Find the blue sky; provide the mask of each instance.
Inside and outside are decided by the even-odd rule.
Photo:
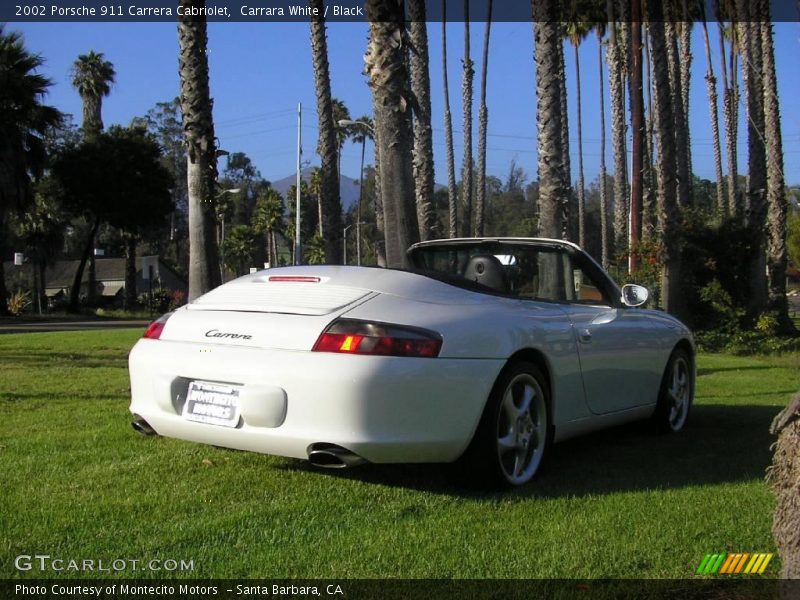
[[[318,165],[315,96],[307,23],[209,23],[210,74],[217,133],[223,149],[248,153],[266,179],[279,179],[295,171],[296,107],[299,101],[304,106],[303,157]],[[168,101],[179,93],[176,27],[174,23],[10,23],[8,29],[23,31],[28,49],[41,54],[47,61],[42,71],[55,82],[47,101],[80,120],[80,99],[69,83],[70,66],[78,55],[93,50],[104,53],[115,66],[118,79],[103,107],[104,124],[128,124],[133,117],[143,115],[159,101]],[[512,159],[525,169],[529,180],[536,179],[536,115],[532,28],[531,23],[493,23],[491,36],[488,92],[489,124],[487,171],[504,179]],[[800,185],[800,115],[795,107],[800,95],[800,70],[796,65],[800,50],[800,23],[775,23],[775,39],[787,183]],[[371,97],[362,69],[368,26],[362,23],[329,23],[328,38],[333,94],[347,104],[353,117],[371,113]],[[691,93],[691,127],[694,172],[703,178],[714,179],[710,123],[704,76],[706,67],[701,28],[696,25],[693,36],[693,75]],[[590,36],[580,50],[583,101],[584,159],[587,183],[597,176],[599,161],[599,80],[596,36]],[[441,37],[441,23],[429,25],[436,182],[446,183],[446,161],[444,150]],[[448,71],[458,166],[462,155],[461,61],[464,35],[463,23],[448,24]],[[577,177],[576,108],[573,52],[567,48],[569,110],[573,179]],[[478,88],[484,23],[471,24],[472,57],[476,64],[473,134],[477,137]],[[348,143],[343,151],[342,173],[357,178],[361,148]],[[739,143],[739,172],[746,172],[746,131],[742,109]],[[711,25],[712,49],[717,47],[717,26]],[[607,164],[613,169],[610,147],[607,143]],[[367,163],[371,162],[371,146],[367,145]],[[719,77],[719,64],[715,53],[715,71]]]

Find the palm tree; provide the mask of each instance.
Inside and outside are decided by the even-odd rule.
[[[662,297],[665,310],[674,313],[680,310],[679,302],[680,298],[678,242],[678,218],[676,200],[676,169],[677,165],[675,139],[671,133],[674,126],[673,103],[667,45],[666,27],[660,3],[653,3],[648,6],[650,12],[648,28],[651,41],[655,102],[653,116],[657,142],[657,177],[658,227],[661,239],[663,269],[662,276]]]
[[[475,215],[475,224],[474,235],[480,237],[484,235],[484,218],[486,190],[486,142],[488,123],[488,109],[486,103],[486,91],[488,68],[489,43],[492,17],[492,0],[487,1],[487,16],[484,39],[482,63],[479,117],[478,148],[478,173]]]
[[[51,84],[50,80],[36,72],[44,63],[42,58],[27,51],[21,34],[17,32],[4,33],[4,25],[0,23],[0,79],[3,83],[0,87],[0,256],[5,256],[10,249],[6,247],[8,218],[12,211],[24,208],[32,199],[31,186],[31,176],[38,177],[45,165],[44,137],[49,130],[61,124],[63,115],[55,108],[41,104]],[[7,314],[7,297],[2,260],[0,260],[0,315]]]
[[[179,68],[181,87],[180,99],[183,121],[183,128],[188,151],[187,177],[189,201],[189,298],[190,302],[220,284],[219,253],[216,238],[216,219],[215,215],[217,166],[217,152],[212,113],[212,101],[210,95],[207,47],[208,41],[205,15],[188,16],[178,18],[179,56]],[[205,0],[181,0],[184,14],[205,8]]]
[[[714,71],[711,53],[711,47],[704,5],[700,4],[707,65],[706,75],[707,91],[709,103],[709,111],[711,122],[716,181],[716,210],[720,217],[724,217],[727,212],[726,198],[724,184],[725,184],[722,165],[720,133],[719,129],[717,81]]]
[[[97,136],[103,130],[102,113],[102,99],[109,95],[111,86],[115,81],[116,74],[112,63],[105,60],[103,53],[98,53],[93,50],[87,54],[79,55],[72,68],[72,84],[78,92],[81,97],[83,105],[83,131],[87,140]]]
[[[626,252],[627,248],[628,201],[627,186],[627,166],[626,133],[624,98],[624,55],[614,12],[614,0],[608,0],[609,35],[607,55],[609,74],[609,86],[611,106],[611,118],[612,146],[614,157],[614,218],[613,222],[614,238],[614,251],[617,256]]]
[[[322,180],[322,204],[323,228],[327,233],[324,239],[326,259],[333,264],[341,263],[341,207],[338,168],[338,145],[336,124],[334,120],[327,48],[325,19],[321,16],[310,20],[312,58],[314,70],[319,126],[319,134],[318,151],[321,158]],[[324,15],[324,0],[310,0],[310,5],[318,15]]]
[[[631,3],[630,41],[630,100],[631,122],[631,187],[629,215],[629,237],[630,249],[628,266],[631,273],[638,271],[638,245],[641,238],[641,219],[643,199],[645,139],[642,50],[642,18],[641,3],[637,0]]]
[[[766,142],[767,165],[766,196],[768,228],[767,248],[768,300],[769,309],[776,312],[780,328],[785,331],[792,331],[794,327],[789,317],[786,290],[787,248],[786,235],[787,205],[783,167],[783,156],[777,83],[774,54],[773,32],[770,14],[769,2],[763,0],[759,5],[761,18],[756,26],[760,29],[763,67],[764,138]]]
[[[472,142],[472,116],[474,64],[470,56],[470,35],[469,0],[464,0],[464,50],[462,84],[463,108],[463,126],[464,156],[462,166],[462,207],[463,211],[461,232],[465,236],[469,236],[472,230],[473,165]]]
[[[573,47],[574,51],[575,70],[576,76],[577,128],[578,158],[578,179],[577,183],[578,209],[578,242],[580,246],[585,248],[586,243],[585,232],[585,189],[583,163],[582,126],[582,109],[579,47],[590,31],[590,24],[583,20],[584,16],[574,11],[570,15],[570,19],[565,25],[566,35]]]
[[[669,64],[674,123],[673,128],[676,146],[676,157],[678,173],[677,187],[678,203],[682,206],[688,206],[691,201],[691,166],[689,162],[688,142],[689,144],[687,116],[683,108],[683,97],[681,75],[680,57],[678,47],[678,33],[670,2],[665,2],[664,11],[667,58]]]
[[[361,226],[363,205],[364,183],[364,164],[366,143],[367,139],[372,140],[374,145],[374,124],[371,118],[367,116],[362,116],[355,121],[364,125],[353,125],[352,139],[355,144],[361,143],[361,156],[359,176],[359,194],[356,215],[356,231],[357,265],[361,265]]]
[[[419,231],[413,202],[414,192],[412,169],[412,131],[409,106],[405,98],[409,98],[408,79],[402,43],[405,17],[402,0],[369,0],[366,7],[370,24],[370,35],[365,60],[365,66],[373,96],[376,145],[381,163],[380,181],[381,185],[380,195],[383,203],[386,262],[389,267],[409,267],[406,249],[417,240]]]
[[[102,114],[102,98],[109,95],[116,74],[112,63],[105,60],[103,53],[97,53],[92,50],[87,54],[79,55],[72,68],[72,83],[81,97],[83,105],[83,129],[84,137],[88,142],[96,139],[103,129]],[[88,301],[90,305],[94,304],[96,287],[95,262],[93,251],[89,258],[89,272]],[[79,280],[76,275],[73,297],[71,301],[71,309],[77,310]],[[94,235],[88,242],[90,246],[94,246]],[[96,232],[96,227],[91,230]]]
[[[560,79],[565,75],[561,71],[558,48],[561,43],[561,25],[557,18],[557,0],[539,0],[533,4],[537,98],[537,103],[539,190],[539,234],[544,237],[559,238],[563,234],[566,218],[563,201],[566,193],[563,174],[564,160],[562,138],[562,117],[561,86]]]
[[[348,138],[352,137],[352,131],[350,127],[344,126],[340,126],[339,122],[343,120],[347,121],[351,119],[349,110],[343,101],[333,96],[331,100],[332,105],[333,119],[336,128],[337,150],[337,172],[339,180],[341,180],[341,164],[342,152],[344,145]]]
[[[443,72],[444,112],[445,139],[447,160],[448,180],[448,234],[450,238],[457,237],[457,194],[455,170],[453,140],[452,119],[450,108],[447,66],[446,15],[446,0],[442,0],[442,50]]]
[[[560,79],[559,79],[561,111],[562,113],[561,138],[563,162],[562,167],[562,177],[565,194],[562,200],[563,204],[564,226],[559,237],[566,240],[574,239],[574,224],[570,218],[571,213],[576,212],[571,208],[576,200],[572,189],[571,170],[567,93],[566,84],[566,66],[563,39],[558,46],[558,56]],[[561,28],[563,34],[563,24]]]
[[[767,302],[766,258],[765,245],[766,204],[765,200],[766,180],[766,156],[762,133],[764,129],[761,40],[759,24],[752,21],[750,0],[737,0],[737,32],[742,54],[742,77],[746,99],[748,130],[748,181],[746,225],[752,246],[749,274],[748,315],[753,320],[766,309]]]
[[[253,231],[258,234],[266,234],[267,250],[267,259],[271,267],[277,266],[278,262],[276,232],[280,231],[283,221],[284,203],[280,193],[272,188],[267,188],[257,197],[252,220]]]
[[[411,87],[414,100],[414,173],[416,196],[416,205],[420,239],[426,240],[432,237],[436,228],[436,212],[433,204],[434,178],[432,137],[430,84],[427,29],[425,0],[409,0],[409,7],[411,48],[410,53]]]
[[[718,23],[718,35],[723,94],[723,115],[726,137],[726,154],[728,165],[727,198],[727,211],[729,216],[735,220],[740,219],[742,213],[738,195],[737,152],[738,126],[738,100],[737,59],[738,54],[736,36],[736,27],[732,25],[727,28],[723,25],[723,20],[726,15],[719,0],[715,0],[715,10]],[[731,79],[728,78],[728,62],[725,41],[726,35],[730,38],[730,52],[729,56]]]
[[[603,268],[608,269],[610,260],[610,246],[608,216],[606,161],[605,93],[603,87],[604,73],[603,62],[603,39],[605,32],[605,26],[599,22],[596,26],[598,49],[599,83],[600,117],[600,129],[601,133],[600,144],[599,173],[600,183],[600,216],[601,238],[601,260]]]

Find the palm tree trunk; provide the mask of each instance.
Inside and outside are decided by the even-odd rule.
[[[327,49],[325,18],[321,16],[310,20],[312,57],[314,69],[319,129],[318,151],[321,158],[322,179],[321,183],[323,228],[328,234],[323,238],[325,249],[325,261],[330,264],[337,264],[341,262],[341,237],[342,233],[338,165],[338,143],[333,115],[330,76]],[[318,15],[324,15],[324,0],[310,0],[310,5]]]
[[[216,239],[215,192],[217,174],[216,161],[216,149],[209,84],[206,20],[204,16],[188,16],[178,20],[179,48],[179,67],[181,86],[181,107],[183,118],[183,129],[188,149],[187,177],[189,214],[188,218],[190,254],[189,267],[189,302],[219,285],[221,281],[219,266],[219,253]],[[205,7],[205,0],[181,0],[180,4],[185,9],[199,9]]]
[[[715,165],[716,185],[716,209],[719,216],[724,217],[727,212],[726,198],[724,186],[724,178],[722,164],[718,111],[717,81],[714,73],[709,34],[705,17],[704,9],[702,22],[707,64],[706,79],[709,104],[709,113],[711,120],[713,147]]]
[[[126,243],[125,283],[124,308],[131,311],[135,306],[137,297],[136,282],[136,251],[137,243],[135,235],[131,234],[126,234]]]
[[[403,2],[399,0],[368,0],[367,9],[370,25],[370,36],[365,61],[373,98],[376,145],[381,163],[381,195],[383,206],[387,266],[405,268],[410,266],[406,252],[407,248],[418,239],[419,232],[413,200],[414,192],[412,169],[412,130],[408,106],[405,99],[409,97],[408,82],[403,50],[395,41],[401,39],[404,26]]]
[[[692,161],[691,132],[689,124],[690,107],[689,102],[691,78],[691,66],[693,59],[691,51],[691,35],[693,23],[688,14],[688,7],[687,0],[682,0],[682,19],[680,25],[680,54],[679,67],[681,87],[681,104],[683,119],[683,129],[684,145],[681,151],[685,153],[688,198],[690,203],[693,202],[693,174]]]
[[[69,311],[73,313],[79,312],[80,306],[80,291],[85,267],[94,246],[94,241],[100,225],[100,219],[96,217],[88,236],[73,280],[73,284],[70,291]]]
[[[446,0],[442,0],[442,49],[443,71],[444,113],[445,139],[446,147],[448,178],[448,234],[451,239],[458,235],[457,222],[457,192],[455,172],[452,121],[450,106],[448,80],[447,70],[446,11]]]
[[[483,47],[479,117],[478,148],[478,175],[476,195],[475,220],[474,236],[479,237],[484,236],[485,220],[486,186],[486,143],[488,123],[488,109],[486,103],[486,92],[488,69],[489,44],[492,14],[492,0],[487,1],[487,16]]]
[[[563,163],[562,172],[563,183],[565,194],[562,201],[563,205],[562,211],[563,221],[561,233],[559,237],[566,240],[574,240],[577,233],[574,222],[571,218],[571,214],[574,214],[573,206],[575,199],[572,187],[569,134],[568,105],[566,83],[566,67],[563,36],[558,45],[558,56],[560,77],[559,81],[560,93],[560,105],[562,113],[561,138]]]
[[[610,260],[610,242],[608,218],[609,214],[607,197],[606,172],[606,138],[605,115],[605,102],[603,81],[605,76],[603,66],[603,53],[602,32],[599,28],[597,32],[598,42],[599,89],[600,109],[600,162],[599,166],[600,188],[600,216],[601,238],[601,261],[604,269],[608,269]]]
[[[627,252],[628,199],[627,190],[627,155],[625,134],[626,128],[624,102],[624,71],[623,54],[620,49],[620,42],[618,38],[613,8],[613,0],[608,0],[609,28],[609,42],[607,56],[609,71],[609,85],[611,100],[611,109],[612,145],[614,157],[614,218],[613,222],[614,234],[614,254],[618,257]]]
[[[414,173],[416,197],[416,205],[420,239],[427,240],[434,236],[437,219],[433,202],[434,184],[430,83],[427,28],[425,0],[409,0],[409,7],[411,48],[410,53],[411,83],[415,109],[414,128]]]
[[[688,206],[691,202],[689,165],[687,152],[688,138],[688,129],[686,117],[683,108],[683,99],[680,66],[680,58],[678,50],[678,34],[676,29],[675,18],[670,9],[670,4],[665,2],[664,11],[667,58],[670,72],[670,86],[672,97],[674,123],[673,128],[676,147],[677,175],[677,190],[679,206]]]
[[[630,44],[630,99],[632,136],[631,185],[629,227],[629,242],[630,248],[629,269],[631,273],[638,271],[638,245],[641,238],[641,211],[643,199],[644,153],[644,113],[643,86],[641,5],[638,1],[633,1],[630,28],[631,33]]]
[[[583,159],[582,134],[582,108],[579,44],[574,44],[574,51],[576,80],[577,124],[578,160],[578,178],[577,185],[578,207],[578,236],[579,244],[582,248],[586,249],[586,239],[585,235],[586,231],[585,214],[585,189]]]
[[[787,202],[783,169],[783,155],[778,94],[773,41],[773,29],[770,17],[769,1],[761,0],[759,4],[761,8],[760,19],[756,26],[760,28],[763,66],[763,93],[767,163],[766,197],[768,226],[767,252],[768,292],[768,308],[777,314],[779,325],[783,331],[792,331],[794,327],[789,317],[786,291],[787,247],[786,238]]]
[[[473,165],[472,142],[472,113],[474,69],[470,54],[469,0],[464,0],[464,51],[462,85],[463,107],[463,123],[464,157],[462,167],[462,225],[461,229],[463,237],[468,237],[473,229],[472,224]]]
[[[677,165],[674,136],[670,134],[674,126],[673,102],[665,25],[660,4],[654,3],[649,6],[651,13],[648,28],[651,40],[655,97],[654,120],[657,142],[658,200],[658,226],[661,237],[663,270],[662,275],[662,297],[665,310],[674,314],[680,312],[680,269],[678,241],[678,214],[676,202],[676,182],[675,178]]]
[[[649,40],[649,35],[644,35],[645,60],[647,79],[647,116],[645,122],[646,135],[644,169],[644,191],[642,209],[642,239],[650,240],[655,237],[657,229],[657,223],[656,174],[654,164],[653,99],[652,89],[654,84],[651,69],[651,56]]]
[[[742,53],[742,76],[746,99],[748,130],[748,181],[746,215],[746,225],[752,248],[749,269],[748,317],[753,320],[767,308],[766,254],[765,245],[766,205],[765,200],[766,178],[766,159],[763,135],[764,128],[763,95],[761,72],[761,43],[760,28],[757,23],[751,23],[750,6],[749,0],[737,0],[737,16],[740,20],[737,26]]]
[[[539,234],[544,237],[555,238],[561,237],[565,220],[563,199],[566,193],[564,182],[564,164],[562,136],[562,127],[561,78],[565,75],[561,70],[558,47],[562,39],[560,23],[556,16],[556,0],[532,0],[532,9],[534,24],[537,99],[539,191]]]
[[[738,221],[741,217],[742,212],[738,201],[737,146],[738,130],[736,112],[737,100],[736,100],[734,84],[736,77],[736,70],[731,71],[732,79],[729,85],[725,43],[724,28],[721,20],[722,18],[717,5],[719,50],[721,67],[723,94],[723,115],[726,138],[726,154],[728,166],[727,193],[727,213],[733,219]],[[734,48],[735,44],[735,25],[731,30],[731,65],[734,61],[736,53]]]

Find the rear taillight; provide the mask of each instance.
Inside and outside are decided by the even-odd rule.
[[[434,358],[438,356],[442,345],[442,337],[438,334],[424,329],[395,325],[347,319],[340,319],[331,324],[318,339],[312,350],[316,352],[328,352],[353,354]]]
[[[142,338],[153,339],[159,339],[166,323],[169,317],[174,313],[170,312],[163,315],[158,319],[149,324]]]

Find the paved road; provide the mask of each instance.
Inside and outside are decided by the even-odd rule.
[[[15,322],[11,320],[1,320],[0,325],[0,334],[19,333],[74,331],[82,331],[127,328],[146,328],[150,321],[144,320],[87,320],[83,321],[77,320],[37,322],[33,321],[24,322]]]

